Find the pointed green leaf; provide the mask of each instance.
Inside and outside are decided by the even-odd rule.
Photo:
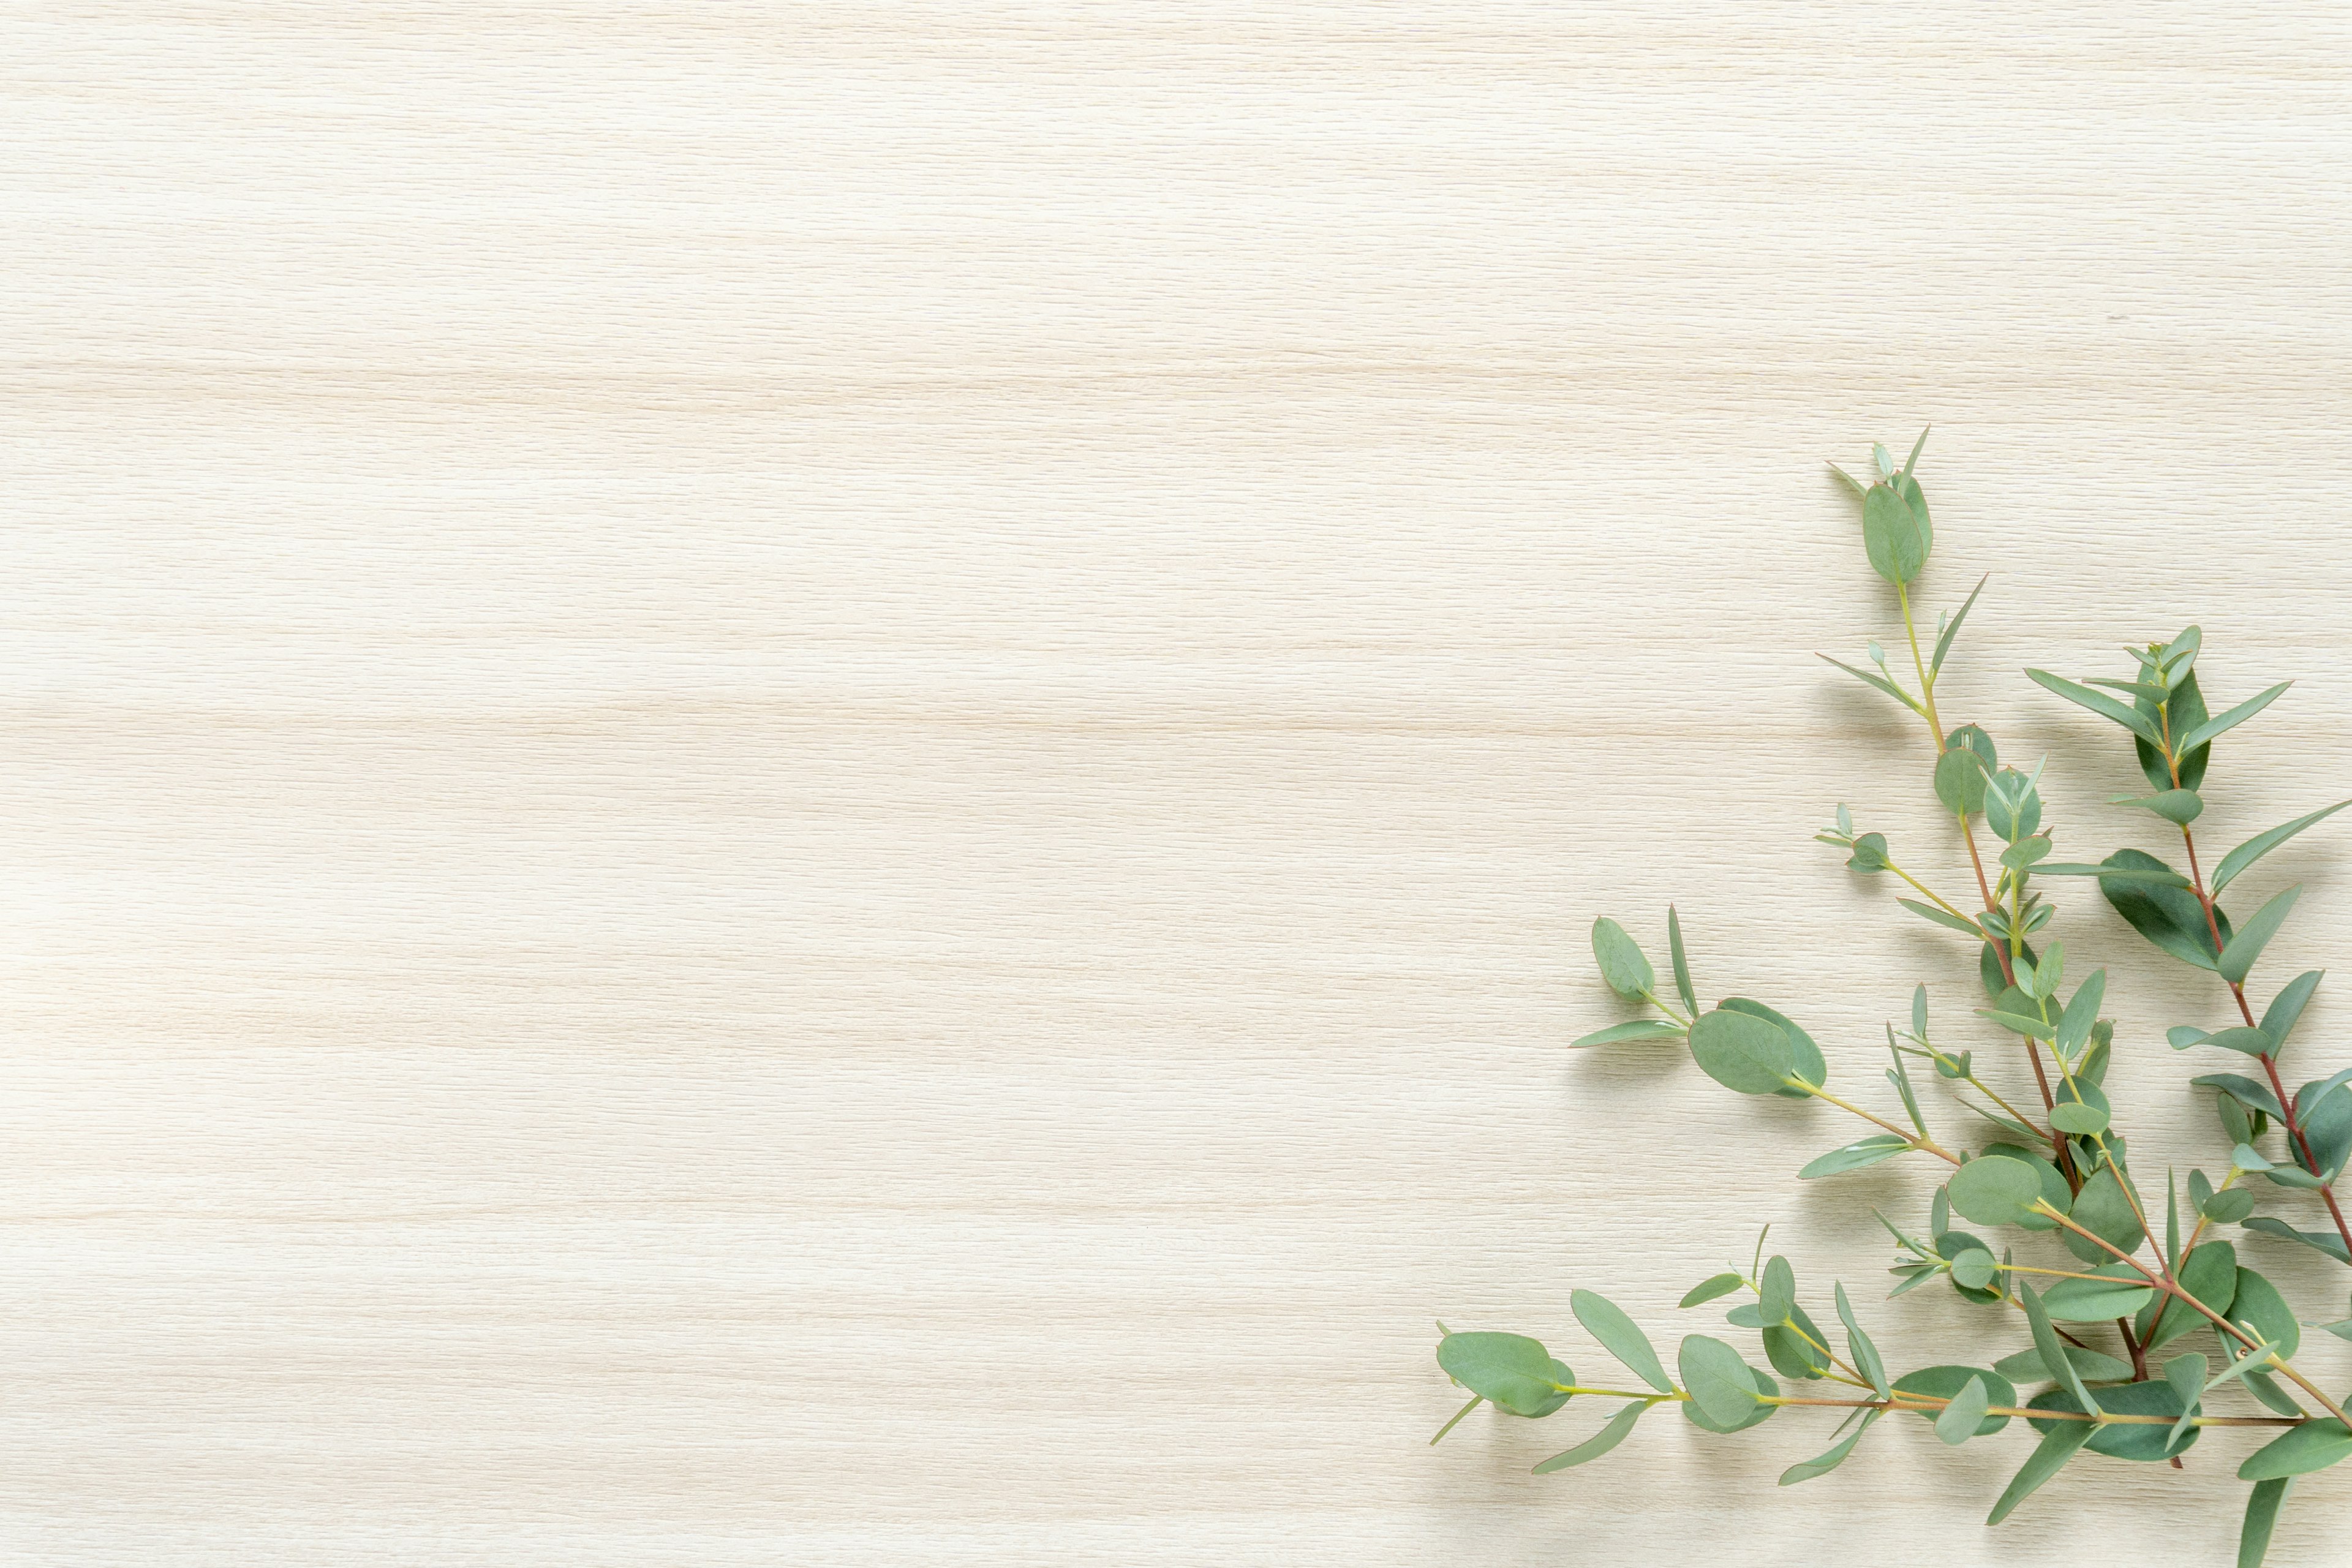
[[[1580,1465],[1607,1453],[1621,1443],[1650,1406],[1647,1402],[1636,1401],[1624,1405],[1599,1431],[1583,1442],[1533,1467],[1533,1474],[1547,1474]]]
[[[2262,1568],[2280,1509],[2293,1483],[2290,1477],[2260,1481],[2251,1489],[2242,1528],[2236,1568]]]
[[[1595,1292],[1580,1289],[1570,1291],[1570,1309],[1578,1320],[1597,1341],[1630,1370],[1661,1393],[1675,1394],[1675,1386],[1666,1375],[1651,1342],[1636,1324],[1618,1307]]]
[[[2062,1055],[2071,1062],[2087,1043],[2104,1000],[2106,971],[2100,969],[2093,973],[2077,990],[2066,1006],[2055,1030],[2055,1043]]]
[[[2282,988],[2264,1013],[2260,1030],[2271,1043],[2271,1054],[2275,1054],[2285,1043],[2324,974],[2321,971],[2305,972]]]
[[[2203,722],[2183,735],[2177,749],[2179,754],[2184,755],[2208,745],[2220,735],[2258,713],[2287,690],[2293,682],[2281,682],[2243,703]]]
[[[1925,710],[1921,704],[1901,689],[1887,679],[1869,673],[1825,655],[1816,655],[1822,658],[1896,700],[1913,711],[1924,717]]]
[[[2030,1495],[2055,1475],[2074,1454],[2082,1448],[2097,1428],[2088,1422],[2059,1422],[2047,1431],[1988,1515],[1987,1525],[1999,1524]]]
[[[2080,877],[2096,877],[2121,886],[2139,886],[2189,889],[2193,886],[2188,878],[2167,868],[2142,869],[2082,863],[2044,862],[2032,868],[2037,876]]]
[[[1686,1309],[1731,1293],[1740,1289],[1744,1283],[1741,1276],[1733,1272],[1724,1272],[1714,1276],[1696,1286],[1680,1301],[1677,1306]]]
[[[1811,1180],[1860,1169],[1908,1152],[1914,1145],[1907,1140],[1895,1134],[1874,1134],[1824,1154],[1809,1163],[1799,1173],[1800,1179]]]
[[[2111,875],[2106,868],[2127,872],[2159,872],[2177,877],[2160,859],[2134,849],[2121,849],[2109,856],[2100,875],[2100,891],[2113,908],[2147,941],[2185,962],[2208,970],[2219,967],[2216,953],[2203,908],[2184,881],[2179,886]],[[2231,933],[2225,921],[2221,931],[2226,942]]]
[[[2154,721],[2136,709],[2105,694],[2042,670],[2028,668],[2027,676],[2043,688],[2122,726],[2158,746],[2162,744],[2161,732]]]
[[[2079,1410],[2095,1413],[2099,1408],[2053,1327],[2045,1308],[2032,1288],[2021,1279],[2017,1283],[2017,1298],[2025,1310],[2037,1350],[2050,1376],[2075,1398]]]
[[[1882,1399],[1889,1396],[1890,1387],[1882,1358],[1874,1342],[1857,1322],[1841,1282],[1833,1285],[1834,1300],[1839,1316],[1847,1331],[1853,1363]]]
[[[1958,1447],[1973,1437],[1990,1401],[1988,1387],[1982,1379],[1971,1377],[1935,1420],[1935,1430],[1939,1439],[1948,1446]]]
[[[2180,826],[2188,826],[2200,815],[2203,807],[2201,798],[2196,792],[2184,789],[2172,789],[2140,797],[2117,797],[2109,804],[2137,805]]]
[[[1822,1455],[1790,1467],[1780,1478],[1779,1484],[1784,1486],[1798,1484],[1830,1472],[1844,1460],[1881,1413],[1876,1410],[1864,1413],[1862,1420],[1850,1434]]]
[[[2242,1227],[2301,1243],[2325,1254],[2340,1263],[2352,1263],[2352,1258],[2347,1256],[2342,1237],[2332,1231],[2312,1232],[2296,1229],[2285,1221],[2271,1215],[2242,1218]],[[2252,1203],[2252,1194],[2240,1192],[2217,1194],[2217,1204],[2221,1198],[2239,1197]]]
[[[1963,933],[1980,941],[1984,939],[1986,933],[1972,922],[1960,919],[1933,906],[1906,898],[1898,898],[1897,902],[1906,909],[1935,923]]]
[[[2258,835],[2230,851],[2216,867],[2212,879],[2212,892],[2216,897],[2238,875],[2272,849],[2310,826],[2352,804],[2351,799],[2308,815]]]
[[[1611,1026],[1582,1037],[1570,1043],[1570,1048],[1582,1048],[1638,1040],[1682,1039],[1685,1033],[1681,1027],[1663,1020],[1639,1020]]]
[[[2292,910],[2302,889],[2299,884],[2282,892],[2262,907],[2228,942],[2217,967],[2224,978],[2234,984],[2242,984],[2264,945],[2276,932]]]
[[[2088,1349],[2062,1343],[2062,1348],[2078,1375],[2088,1382],[2110,1382],[2129,1379],[2133,1370],[2127,1362]],[[2053,1380],[2037,1348],[2014,1353],[1994,1363],[1993,1370],[2016,1382],[2034,1382]]]
[[[2273,1043],[2269,1036],[2262,1029],[2238,1026],[2186,1042],[2235,1051],[2258,1058],[2271,1053]]]
[[[2239,1479],[2254,1481],[2278,1479],[2326,1468],[2352,1456],[2352,1433],[2340,1422],[2325,1417],[2291,1429],[2247,1458],[2238,1468]]]
[[[1686,960],[1677,910],[1670,903],[1668,927],[1671,964],[1677,993],[1687,1013],[1695,1017],[1699,1008]]]
[[[1968,596],[1962,605],[1938,636],[1928,669],[1931,678],[1938,673],[1962,624],[1990,575],[1988,572]]]

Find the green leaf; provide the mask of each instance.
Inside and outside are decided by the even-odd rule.
[[[1857,1322],[1842,1283],[1834,1283],[1833,1291],[1837,1312],[1847,1332],[1853,1363],[1881,1398],[1888,1397],[1891,1386],[1886,1376],[1883,1360],[1874,1342]]]
[[[1621,1309],[1593,1291],[1579,1289],[1571,1291],[1570,1305],[1573,1314],[1597,1342],[1652,1387],[1669,1395],[1678,1391],[1667,1377],[1649,1339]]]
[[[1456,1382],[1501,1409],[1515,1415],[1531,1417],[1549,1415],[1570,1397],[1554,1387],[1553,1384],[1574,1384],[1573,1373],[1550,1356],[1541,1342],[1522,1335],[1494,1332],[1448,1333],[1438,1344],[1437,1363]]]
[[[1948,653],[1966,617],[1990,577],[1988,572],[1968,596],[1961,606],[1938,636],[1929,665],[1930,679],[1939,673]]]
[[[1809,1084],[1821,1085],[1826,1081],[1826,1062],[1817,1044],[1809,1034],[1784,1015],[1762,1004],[1745,997],[1728,997],[1721,1002],[1721,1009],[1761,1018],[1778,1026],[1789,1039],[1795,1077]],[[1801,1099],[1810,1098],[1804,1089],[1784,1085],[1774,1091],[1787,1098]]]
[[[2033,1169],[2041,1183],[2041,1194],[2045,1203],[2062,1214],[2068,1212],[2074,1200],[2072,1191],[2065,1178],[2042,1153],[2004,1142],[1987,1145],[1981,1153],[2017,1160]],[[2055,1220],[2037,1212],[2029,1214],[2018,1222],[2022,1229],[2048,1231],[2057,1228]]]
[[[2299,1100],[2302,1141],[2289,1142],[2299,1163],[2304,1163],[2303,1145],[2308,1143],[2310,1161],[2305,1165],[2323,1179],[2331,1181],[2352,1154],[2352,1089],[2340,1085],[2321,1090],[2315,1103],[2304,1107]]]
[[[2131,1377],[2133,1369],[2125,1361],[2085,1348],[2061,1344],[2079,1377],[2089,1382],[2122,1381]],[[2016,1382],[2052,1381],[2053,1375],[2035,1348],[2015,1353],[1994,1363],[1994,1370]]]
[[[2038,1352],[2052,1379],[2074,1396],[2077,1408],[2088,1412],[2099,1409],[2063,1341],[2058,1336],[2039,1297],[2021,1279],[2017,1282],[2017,1297],[2025,1310]]]
[[[1687,1013],[1696,1017],[1699,1010],[1686,959],[1677,911],[1671,903],[1669,909],[1668,930],[1671,964],[1677,993]]]
[[[2227,1242],[2209,1242],[2194,1248],[2178,1268],[2177,1278],[2182,1288],[2216,1312],[2227,1314],[2234,1299],[2238,1268],[2233,1245]],[[2147,1350],[2154,1350],[2205,1325],[2210,1320],[2168,1295],[2140,1312],[2136,1330]]]
[[[2241,1533],[2236,1568],[2261,1568],[2280,1510],[2293,1482],[2288,1477],[2258,1482],[2251,1489]]]
[[[1690,1048],[1700,1068],[1723,1086],[1746,1094],[1769,1094],[1780,1089],[1795,1068],[1789,1036],[1773,1024],[1746,1012],[1718,1008],[1699,1016],[1689,1033]]]
[[[2348,799],[2260,834],[2232,849],[2223,857],[2212,874],[2212,892],[2217,896],[2238,875],[2271,850],[2306,828],[2352,804]]]
[[[1993,832],[2012,844],[2033,836],[2041,824],[2042,804],[2032,779],[2013,768],[2003,767],[1988,783],[1984,805],[1985,822]]]
[[[1583,1048],[1623,1042],[1684,1038],[1685,1031],[1679,1026],[1662,1020],[1639,1020],[1607,1027],[1572,1041],[1569,1048]]]
[[[2098,1279],[2063,1279],[2053,1281],[2042,1298],[2044,1310],[2054,1321],[2101,1322],[2135,1313],[2152,1300],[2156,1292],[2131,1266],[2118,1262],[2086,1270]]]
[[[1951,1205],[1969,1219],[1986,1225],[2015,1225],[2041,1197],[2041,1182],[2032,1168],[2022,1162],[2000,1156],[1987,1156],[1968,1162],[1952,1176],[1948,1187]]]
[[[1964,1365],[1938,1365],[1916,1370],[1894,1382],[1894,1393],[1925,1398],[1952,1400],[1961,1397],[1969,1384],[1982,1386],[1988,1405],[2014,1407],[2018,1397],[2014,1386],[1996,1373],[1981,1368]],[[2008,1416],[1984,1415],[1979,1411],[1972,1436],[1991,1436],[2007,1426]],[[1937,1412],[1918,1412],[1925,1419],[1939,1426]]]
[[[1886,679],[1874,675],[1825,655],[1816,655],[1822,658],[1896,700],[1911,710],[1924,717],[1925,710],[1921,704],[1901,689]]]
[[[2158,1462],[2195,1445],[2201,1429],[2192,1427],[2181,1449],[2169,1448],[2172,1428],[2169,1425],[2119,1424],[2096,1426],[2087,1445],[2093,1452],[2118,1458],[2144,1462]],[[2099,1391],[2101,1405],[2107,1414],[2160,1416],[2168,1423],[2177,1422],[2183,1407],[2178,1390],[2163,1381],[2147,1381],[2103,1387]],[[2033,1411],[2078,1410],[2083,1407],[2068,1390],[2055,1388],[2036,1395],[2025,1407]],[[2058,1426],[2084,1425],[2029,1415],[2029,1423],[2044,1434]]]
[[[1906,898],[1898,897],[1897,902],[1906,909],[1935,923],[1961,932],[1980,941],[1984,939],[1986,933],[1972,922],[1960,919],[1933,906]]]
[[[1970,1377],[1934,1422],[1937,1436],[1948,1446],[1958,1447],[1975,1436],[1990,1401],[1986,1384],[1981,1377]]]
[[[2200,1076],[2191,1080],[2195,1085],[2221,1089],[2243,1105],[2262,1111],[2274,1119],[2284,1120],[2283,1112],[2276,1098],[2265,1085],[2240,1075],[2211,1074]]]
[[[2260,1030],[2270,1040],[2272,1055],[2284,1047],[2324,974],[2322,971],[2305,972],[2282,988],[2264,1013]]]
[[[2178,776],[2158,749],[2143,737],[2134,736],[2135,755],[2152,788],[2159,790],[2173,787],[2200,788],[2210,757],[2210,747],[2179,753]],[[2207,710],[2194,669],[2183,668],[2166,678],[2174,688],[2165,710],[2172,733],[2183,735],[2206,721]],[[2151,701],[2134,704],[2154,724],[2158,719],[2157,704]]]
[[[1990,1252],[1983,1247],[1972,1247],[1964,1250],[1951,1259],[1951,1273],[1956,1282],[1971,1289],[1982,1290],[1990,1286],[1997,1271],[1997,1265]]]
[[[2105,971],[2102,969],[2094,972],[2076,991],[2063,1011],[2055,1032],[2055,1044],[2062,1054],[2071,1062],[2088,1042],[2104,999]]]
[[[2109,804],[2137,805],[2184,826],[2191,823],[2201,814],[2203,804],[2197,792],[2184,789],[2170,789],[2144,797],[2116,797]]]
[[[1881,1133],[1873,1135],[1820,1156],[1804,1166],[1799,1173],[1800,1179],[1811,1180],[1860,1169],[1908,1152],[1914,1145],[1907,1140],[1895,1134]]]
[[[2332,1418],[2321,1418],[2291,1429],[2245,1458],[2237,1472],[2240,1479],[2252,1481],[2273,1480],[2322,1469],[2352,1457],[2352,1431]]]
[[[1547,1474],[1580,1465],[1605,1454],[1620,1444],[1650,1406],[1647,1402],[1634,1401],[1621,1408],[1600,1430],[1581,1443],[1533,1467],[1533,1474]]]
[[[2027,1013],[2011,1009],[1975,1009],[1978,1015],[1992,1020],[2013,1032],[2043,1039],[2054,1038],[2055,1026]],[[2012,987],[2011,995],[2023,996]]]
[[[2177,749],[2182,756],[2207,746],[2221,734],[2258,713],[2287,690],[2293,682],[2280,683],[2219,716],[2208,720],[2184,733]]]
[[[1786,1326],[1763,1325],[1760,1336],[1766,1353],[1776,1370],[1791,1380],[1819,1379],[1832,1364],[1822,1347],[1828,1343],[1827,1337],[1801,1306],[1792,1308]]]
[[[2139,1246],[2146,1235],[2137,1212],[2123,1188],[2113,1165],[2105,1165],[2086,1180],[2075,1196],[2070,1212],[2073,1221],[2111,1244],[2121,1252],[2129,1253]],[[2070,1229],[2061,1234],[2070,1251],[2085,1261],[2105,1262],[2111,1255]]]
[[[1611,989],[1630,1001],[1655,989],[1655,972],[1638,945],[1618,922],[1604,916],[1595,921],[1591,932],[1591,943],[1601,973]]]
[[[1864,495],[1864,526],[1866,552],[1874,570],[1885,580],[1895,584],[1906,584],[1916,577],[1925,563],[1928,546],[1918,514],[1889,484],[1873,484]]]
[[[2167,868],[2149,869],[2119,868],[2111,865],[2047,862],[2034,867],[2035,875],[2066,877],[2096,877],[2125,886],[2141,886],[2189,889],[2193,886],[2189,879]]]
[[[2299,884],[2285,890],[2263,905],[2227,942],[2217,967],[2223,977],[2233,984],[2242,984],[2264,945],[2275,933],[2292,910],[2302,889]]]
[[[2058,1422],[2053,1423],[1995,1504],[1987,1520],[1988,1526],[2000,1523],[2031,1494],[2055,1475],[2098,1428],[2086,1422]]]
[[[1780,1478],[1779,1484],[1782,1486],[1794,1485],[1828,1473],[1843,1461],[1881,1413],[1876,1410],[1864,1413],[1862,1420],[1848,1436],[1822,1455],[1790,1467]]]
[[[1927,991],[1923,983],[1916,985],[1911,1007],[1912,1032],[1915,1037],[1923,1038],[1927,1036],[1928,1020]]]
[[[1749,1423],[1759,1408],[1757,1377],[1733,1347],[1719,1340],[1696,1334],[1684,1337],[1678,1355],[1678,1366],[1691,1404],[1719,1429],[1733,1430]]]
[[[1953,747],[1940,754],[1934,767],[1933,784],[1937,796],[1947,809],[1958,815],[1973,816],[1982,810],[1988,770],[1976,752],[1964,747]]]
[[[2231,1224],[2244,1220],[2252,1212],[2254,1197],[2252,1192],[2243,1189],[2231,1189],[2217,1193],[2199,1208],[2203,1217],[2215,1224]],[[2342,1243],[2336,1240],[2336,1247],[2340,1253]]]
[[[2072,1135],[2085,1136],[2104,1131],[2110,1122],[2110,1113],[2106,1110],[2083,1103],[2066,1102],[2056,1106],[2051,1113],[2052,1126]]]
[[[2273,1043],[2265,1031],[2239,1025],[2189,1042],[2240,1052],[2250,1056],[2260,1057],[2270,1054]]]
[[[2147,941],[2187,963],[2210,971],[2219,965],[2202,907],[2184,882],[2180,887],[2113,877],[2103,870],[2099,883],[2102,893],[2113,908]],[[2119,849],[2108,857],[2104,867],[2125,871],[2159,872],[2177,877],[2163,862],[2137,849]],[[2225,922],[2222,927],[2225,941],[2231,933]]]
[[[2275,1345],[2281,1359],[2292,1359],[2300,1346],[2300,1322],[2273,1284],[2256,1271],[2241,1266],[2238,1269],[2234,1296],[2224,1315],[2262,1340]]]
[[[2347,1257],[2343,1239],[2335,1232],[2309,1232],[2296,1229],[2285,1221],[2273,1216],[2243,1217],[2242,1227],[2301,1243],[2325,1254],[2340,1263],[2352,1263],[2352,1257]],[[2217,1203],[2223,1198],[2242,1198],[2250,1209],[2252,1194],[2241,1191],[2217,1194]]]
[[[2136,709],[2102,693],[2040,669],[2028,668],[2027,676],[2043,688],[2122,726],[2158,746],[2162,744],[2161,731],[2153,720]]]
[[[1739,1290],[1744,1283],[1742,1277],[1735,1272],[1724,1272],[1712,1277],[1695,1287],[1682,1298],[1678,1305],[1685,1310]]]

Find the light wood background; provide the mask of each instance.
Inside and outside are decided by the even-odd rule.
[[[1771,1223],[1819,1298],[1841,1271],[1898,1363],[2021,1347],[1939,1289],[1883,1306],[1874,1203],[1916,1223],[1933,1173],[1906,1164],[1801,1189],[1795,1167],[1856,1131],[1825,1110],[1736,1100],[1669,1050],[1563,1051],[1622,1012],[1589,969],[1588,922],[1610,910],[1654,945],[1677,900],[1705,993],[1773,1000],[1828,1043],[1839,1083],[1876,1103],[1876,1030],[1925,977],[1949,1037],[1979,1043],[1966,961],[1806,838],[1842,799],[1948,882],[1916,732],[1825,665],[1894,625],[1823,464],[1933,422],[1931,609],[1993,572],[1947,688],[2020,759],[2049,754],[2053,816],[2070,855],[2161,838],[2105,801],[2138,782],[2114,733],[2026,685],[2020,666],[2111,672],[2117,643],[2203,622],[2211,690],[2304,682],[2220,752],[2207,824],[2216,845],[2352,792],[2346,523],[2352,32],[2339,5],[1560,4],[236,5],[9,5],[0,76],[8,570],[0,577],[5,1079],[0,1139],[0,1548],[26,1564],[1573,1564],[2229,1561],[2244,1440],[2214,1437],[2186,1471],[2084,1462],[1995,1534],[1978,1521],[2026,1447],[2012,1436],[1948,1454],[1915,1422],[1807,1488],[1771,1485],[1832,1424],[1794,1415],[1734,1441],[1660,1418],[1595,1469],[1527,1475],[1595,1424],[1578,1405],[1541,1427],[1481,1415],[1427,1449],[1457,1397],[1432,1363],[1433,1321],[1527,1330],[1597,1370],[1566,1294],[1602,1288],[1666,1341],[1717,1321],[1673,1301]],[[2113,965],[2120,1097],[2158,1161],[2224,1156],[2162,1026],[2220,1019],[2216,998],[2069,888],[2069,966]],[[2276,973],[2345,958],[2347,834],[2330,826],[2248,877],[2245,898],[2306,881]],[[2297,1491],[2274,1560],[2341,1562],[2342,1471]],[[2348,1276],[2251,1243],[2313,1318],[2336,1315]],[[2322,995],[2297,1046],[2314,1075],[2345,1061],[2345,1005]]]

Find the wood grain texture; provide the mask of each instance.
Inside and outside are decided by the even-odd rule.
[[[1831,1425],[1790,1417],[1734,1444],[1664,1421],[1593,1471],[1526,1474],[1592,1423],[1468,1421],[1443,1447],[1430,1321],[1533,1331],[1585,1366],[1567,1291],[1603,1287],[1668,1339],[1677,1295],[1774,1221],[1806,1279],[1879,1294],[1872,1204],[1916,1212],[1930,1177],[1906,1165],[1799,1189],[1796,1165],[1850,1133],[1818,1109],[1734,1102],[1669,1052],[1561,1050],[1620,1012],[1588,971],[1584,931],[1605,910],[1651,942],[1678,900],[1704,991],[1777,1000],[1866,1087],[1878,1025],[1924,976],[1959,1031],[1968,971],[1805,837],[1843,799],[1948,878],[1916,736],[1820,664],[1892,625],[1822,460],[1933,421],[1934,607],[1995,571],[1951,680],[1951,708],[2040,755],[2068,852],[2158,840],[2102,804],[2137,781],[2108,737],[2015,673],[2103,668],[2117,642],[2202,620],[2216,689],[2304,682],[2226,752],[2208,821],[2221,841],[2347,794],[2352,559],[2337,513],[2347,416],[2352,45],[2340,6],[1589,5],[11,5],[0,79],[10,569],[0,580],[5,1092],[0,1109],[0,1545],[21,1564],[1811,1564],[1847,1554],[1947,1563],[2227,1561],[2240,1495],[2220,1437],[2186,1470],[2080,1465],[1996,1535],[1978,1521],[2024,1449],[1893,1430],[1832,1479],[1775,1489]],[[2165,1161],[2221,1154],[2161,1027],[2219,1011],[2087,897],[2061,893],[2083,963],[2114,966],[2121,1098]],[[2352,896],[2335,831],[2247,879],[2309,888],[2280,963],[2336,963]],[[2274,1562],[2336,1562],[2348,1482],[2331,1471],[2291,1500]],[[1984,1321],[1927,1291],[1871,1312],[1897,1363]],[[2255,1244],[2316,1316],[2345,1279]],[[2311,1060],[2343,1060],[2340,1002],[2305,1022]]]

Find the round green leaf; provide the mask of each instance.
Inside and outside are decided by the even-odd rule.
[[[1794,1068],[1792,1046],[1786,1032],[1770,1021],[1746,1012],[1719,1008],[1700,1016],[1690,1030],[1689,1044],[1694,1058],[1707,1075],[1738,1092],[1766,1095],[1781,1089]]]
[[[2031,1212],[2030,1206],[2041,1197],[2041,1180],[2033,1169],[2020,1160],[1990,1154],[1970,1161],[1953,1174],[1947,1187],[1952,1207],[1970,1220],[1988,1225],[2014,1225]]]
[[[2103,1131],[2110,1122],[2109,1110],[2090,1104],[2067,1101],[2057,1104],[2050,1114],[2053,1126],[2063,1131],[2076,1135],[2090,1135]]]
[[[1996,1262],[1990,1251],[1977,1247],[1964,1251],[1951,1261],[1951,1274],[1956,1282],[1975,1289],[1983,1289],[1990,1286],[1996,1273]]]

